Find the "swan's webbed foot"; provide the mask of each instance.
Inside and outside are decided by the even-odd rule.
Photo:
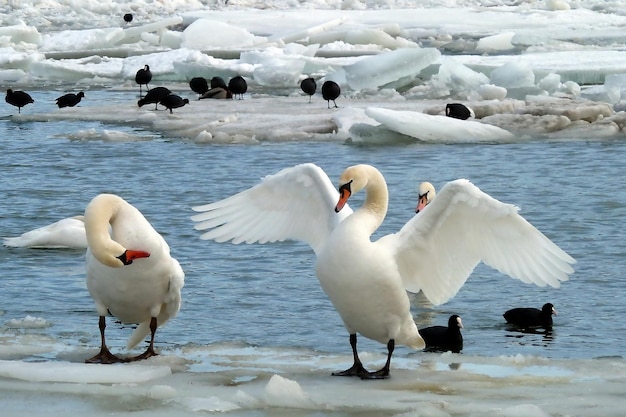
[[[156,353],[152,346],[149,346],[145,352],[141,354],[130,359],[130,361],[137,361],[147,359],[154,356],[158,356],[158,353]]]
[[[367,371],[360,362],[355,362],[349,369],[339,372],[333,372],[331,376],[350,376],[348,377],[357,376],[362,379],[366,379],[371,372]]]
[[[104,347],[100,351],[99,353],[92,357],[85,360],[85,363],[114,364],[112,363],[124,363],[130,361],[125,358],[121,358],[111,353],[108,348]]]
[[[375,372],[370,372],[369,378],[363,378],[362,376],[362,379],[385,379],[389,378],[390,374],[390,371],[388,366],[386,366]]]
[[[373,372],[368,371],[360,364],[355,364],[350,368],[344,371],[331,373],[334,376],[357,376],[363,380],[384,379],[388,378],[390,374],[388,368],[384,368],[380,370]]]

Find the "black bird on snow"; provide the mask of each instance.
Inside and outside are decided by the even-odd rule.
[[[328,105],[328,108],[330,108],[330,101],[332,100],[336,109],[338,107],[335,101],[339,96],[341,92],[340,86],[336,83],[332,81],[325,81],[322,86],[322,95],[323,99],[327,101]]]
[[[238,99],[243,99],[243,94],[245,94],[247,90],[247,82],[242,76],[237,76],[229,80],[228,88],[234,96],[240,98]]]
[[[73,107],[80,103],[81,99],[84,98],[84,92],[80,91],[78,94],[70,93],[64,95],[56,99],[56,103],[59,108],[68,107]]]
[[[136,74],[135,79],[136,83],[139,84],[140,88],[140,98],[142,95],[142,85],[146,85],[146,88],[149,92],[149,88],[148,85],[152,78],[152,73],[151,73],[149,65],[145,65],[143,69],[139,69]]]
[[[157,110],[157,107],[160,101],[171,93],[169,89],[165,87],[155,87],[148,91],[146,95],[138,101],[138,106],[141,107],[146,104],[150,104],[155,103],[155,110]]]
[[[313,95],[314,95],[316,91],[316,82],[314,78],[310,77],[307,78],[301,81],[300,86],[303,92],[309,95],[309,103],[311,103],[312,94]]]
[[[204,77],[195,77],[190,80],[189,85],[192,91],[193,91],[199,95],[199,99],[205,92],[209,91],[209,85],[207,81]]]
[[[30,103],[35,103],[31,96],[27,93],[23,91],[14,91],[11,89],[7,89],[5,101],[10,104],[18,108],[18,113],[21,113],[21,108]]]
[[[448,103],[445,110],[446,116],[459,119],[464,120],[475,117],[473,110],[467,106],[463,104],[459,103]]]
[[[425,351],[451,351],[458,354],[463,348],[463,338],[460,330],[463,326],[460,315],[451,315],[448,321],[448,326],[433,326],[418,330],[426,344]]]
[[[211,89],[219,87],[225,88],[225,89],[229,87],[227,85],[223,78],[218,76],[215,76],[211,78],[210,83],[210,87]]]
[[[171,115],[173,113],[172,108],[179,108],[184,106],[190,102],[187,98],[183,98],[174,94],[170,94],[160,100],[159,104],[160,104],[170,110]]]
[[[552,314],[556,315],[557,313],[552,303],[545,303],[541,310],[534,308],[514,308],[507,311],[502,315],[508,323],[524,329],[528,329],[541,327],[548,330],[552,328],[553,323]]]

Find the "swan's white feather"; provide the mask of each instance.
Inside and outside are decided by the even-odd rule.
[[[337,224],[353,211],[347,206],[339,214],[333,211],[339,195],[326,173],[318,166],[308,163],[284,169],[275,174],[264,177],[259,184],[226,199],[210,204],[194,207],[193,210],[201,213],[192,216],[196,230],[208,230],[200,237],[220,242],[231,241],[236,244],[243,243],[262,243],[288,240],[299,240],[308,243],[317,254]]]
[[[414,292],[421,290],[433,304],[445,303],[458,292],[478,263],[483,262],[501,272],[524,282],[542,286],[559,287],[561,281],[565,281],[573,271],[571,265],[575,260],[519,215],[517,207],[497,201],[464,178],[446,184],[431,203],[421,212],[415,215],[398,233],[383,237],[384,242],[396,251],[396,259],[407,290]]]

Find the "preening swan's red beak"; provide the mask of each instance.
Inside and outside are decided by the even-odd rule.
[[[338,203],[337,203],[334,211],[338,213],[345,205],[350,196],[351,196],[350,183],[347,183],[339,187],[339,192],[340,194]]]
[[[117,258],[120,259],[124,265],[128,265],[132,264],[135,259],[146,258],[150,256],[150,253],[145,251],[137,250],[129,250],[131,249],[127,250]]]
[[[419,196],[418,201],[418,203],[415,212],[418,213],[425,208],[428,204],[428,198],[427,193]]]

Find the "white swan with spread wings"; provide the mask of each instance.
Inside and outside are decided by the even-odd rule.
[[[372,243],[370,237],[382,222],[387,212],[388,194],[386,183],[381,173],[371,165],[358,165],[347,168],[340,178],[338,192],[322,169],[313,164],[301,164],[269,176],[253,187],[223,200],[194,208],[199,213],[193,216],[196,230],[206,230],[200,238],[222,242],[245,243],[262,243],[292,239],[307,242],[317,255],[316,271],[322,287],[339,313],[349,333],[354,359],[353,367],[333,375],[354,375],[363,378],[384,378],[388,376],[391,357],[396,342],[415,348],[424,348],[424,343],[410,314],[410,304],[406,291],[421,292],[434,304],[444,303],[457,293],[478,263],[483,262],[508,275],[526,282],[557,287],[573,272],[573,259],[517,213],[517,207],[494,199],[466,180],[456,180],[446,185],[432,202],[405,224],[399,232],[387,235]],[[388,353],[386,365],[377,372],[369,372],[363,367],[356,350],[356,333],[388,345]],[[353,212],[346,203],[349,197],[364,188],[367,195],[362,207]]]

